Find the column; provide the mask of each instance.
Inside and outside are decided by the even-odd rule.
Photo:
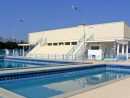
[[[117,58],[119,55],[119,50],[120,46],[121,45],[117,44]]]
[[[24,47],[23,45],[23,50],[22,55],[24,58]]]
[[[122,55],[124,55],[124,45],[122,43]]]
[[[128,61],[128,43],[126,46],[126,58]]]
[[[13,54],[11,55],[15,56],[14,52],[14,48],[13,50]]]

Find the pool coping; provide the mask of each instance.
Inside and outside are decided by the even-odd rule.
[[[18,57],[20,58],[14,57],[6,57],[5,59],[4,57],[5,62],[7,60],[8,61],[23,62],[29,64],[33,64],[33,65],[37,64],[41,66],[26,67],[18,68],[20,67],[12,68],[6,68],[0,69],[0,71],[9,70],[16,70],[25,69],[38,68],[53,67],[64,66],[73,65],[71,66],[75,65],[73,66],[77,65],[81,64],[79,65],[90,64],[94,64],[92,62],[88,62],[74,61],[59,60],[53,60],[39,59],[25,58]],[[51,64],[49,65],[50,64],[42,66],[42,64],[46,63],[50,63],[49,62],[54,64],[52,66]],[[3,60],[3,57],[2,59],[0,59],[1,60]]]
[[[20,69],[4,70],[1,70],[0,72],[0,76],[1,74],[5,74],[18,73],[27,72],[31,72],[36,71],[34,72],[39,71],[48,71],[58,69],[56,70],[60,69],[58,70],[63,69],[76,68],[89,67],[100,65],[98,64],[80,64],[80,66],[78,65],[68,65],[62,66],[58,65],[60,66],[45,67],[41,68],[42,67],[38,68],[40,67],[34,68]],[[103,64],[101,64],[101,65],[105,65]]]
[[[1,87],[0,88],[0,97],[5,98],[27,98],[23,96],[10,91],[5,89]]]

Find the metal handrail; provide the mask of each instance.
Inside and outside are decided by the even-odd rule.
[[[84,40],[83,40],[85,35],[82,36],[79,40],[77,44],[78,44],[72,47],[72,49],[67,53],[68,56],[73,54],[74,51],[78,48],[78,46],[80,46],[81,43],[84,42]],[[89,36],[88,38],[85,38],[85,41],[91,40],[91,38],[93,38],[94,35],[94,33]],[[81,48],[84,46],[84,43],[83,46],[81,46]],[[80,49],[78,50],[79,51]],[[83,40],[83,41],[82,40]]]
[[[41,37],[35,44],[35,46],[39,44],[41,44],[45,39],[47,42],[47,38],[45,38]]]
[[[76,54],[76,58],[74,59],[77,59],[79,57],[81,57],[79,56],[85,52],[85,46],[87,46],[83,44],[79,50],[74,54]],[[92,34],[86,41],[94,39],[93,38],[94,34]],[[84,48],[84,52],[83,50]]]
[[[47,42],[47,38],[42,38],[44,37],[40,38],[40,39],[35,45],[35,46],[30,49],[28,53],[29,54],[31,50],[32,50],[39,45],[42,46],[40,45],[45,45]]]
[[[77,48],[80,44],[84,38],[85,35],[84,35],[78,40],[77,45],[74,45],[71,50],[67,53],[67,55],[72,54]]]
[[[41,40],[40,45],[45,45],[47,42],[47,38],[45,38]]]

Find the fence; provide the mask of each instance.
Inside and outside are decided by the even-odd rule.
[[[86,58],[85,55],[81,56],[80,54],[72,54],[71,56],[67,54],[31,54],[25,55],[29,52],[28,51],[24,51],[23,53],[23,49],[16,49],[12,50],[8,49],[0,49],[0,55],[9,56],[20,57],[29,58],[36,59],[40,59],[55,60],[63,60],[76,61],[81,60],[79,61],[83,60],[82,61]]]
[[[79,61],[83,60],[82,61],[85,59],[85,55],[81,56],[80,54],[80,56],[76,54],[74,54],[70,57],[69,55],[65,54],[30,54],[26,57],[36,59],[41,59],[54,60],[65,60],[76,61],[81,60]]]
[[[13,56],[22,56],[23,54],[23,49],[12,49],[14,50],[8,49],[0,49],[0,55]],[[26,52],[25,51],[25,53],[26,53]]]

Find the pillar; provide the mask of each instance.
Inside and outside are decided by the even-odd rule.
[[[13,51],[13,56],[15,56],[14,52],[14,48]]]
[[[126,58],[128,61],[128,43],[126,46]]]
[[[23,50],[22,55],[24,58],[24,47],[23,45]]]
[[[124,55],[124,45],[122,43],[122,55]]]
[[[117,44],[117,58],[119,55],[119,50],[120,46],[121,45]]]

